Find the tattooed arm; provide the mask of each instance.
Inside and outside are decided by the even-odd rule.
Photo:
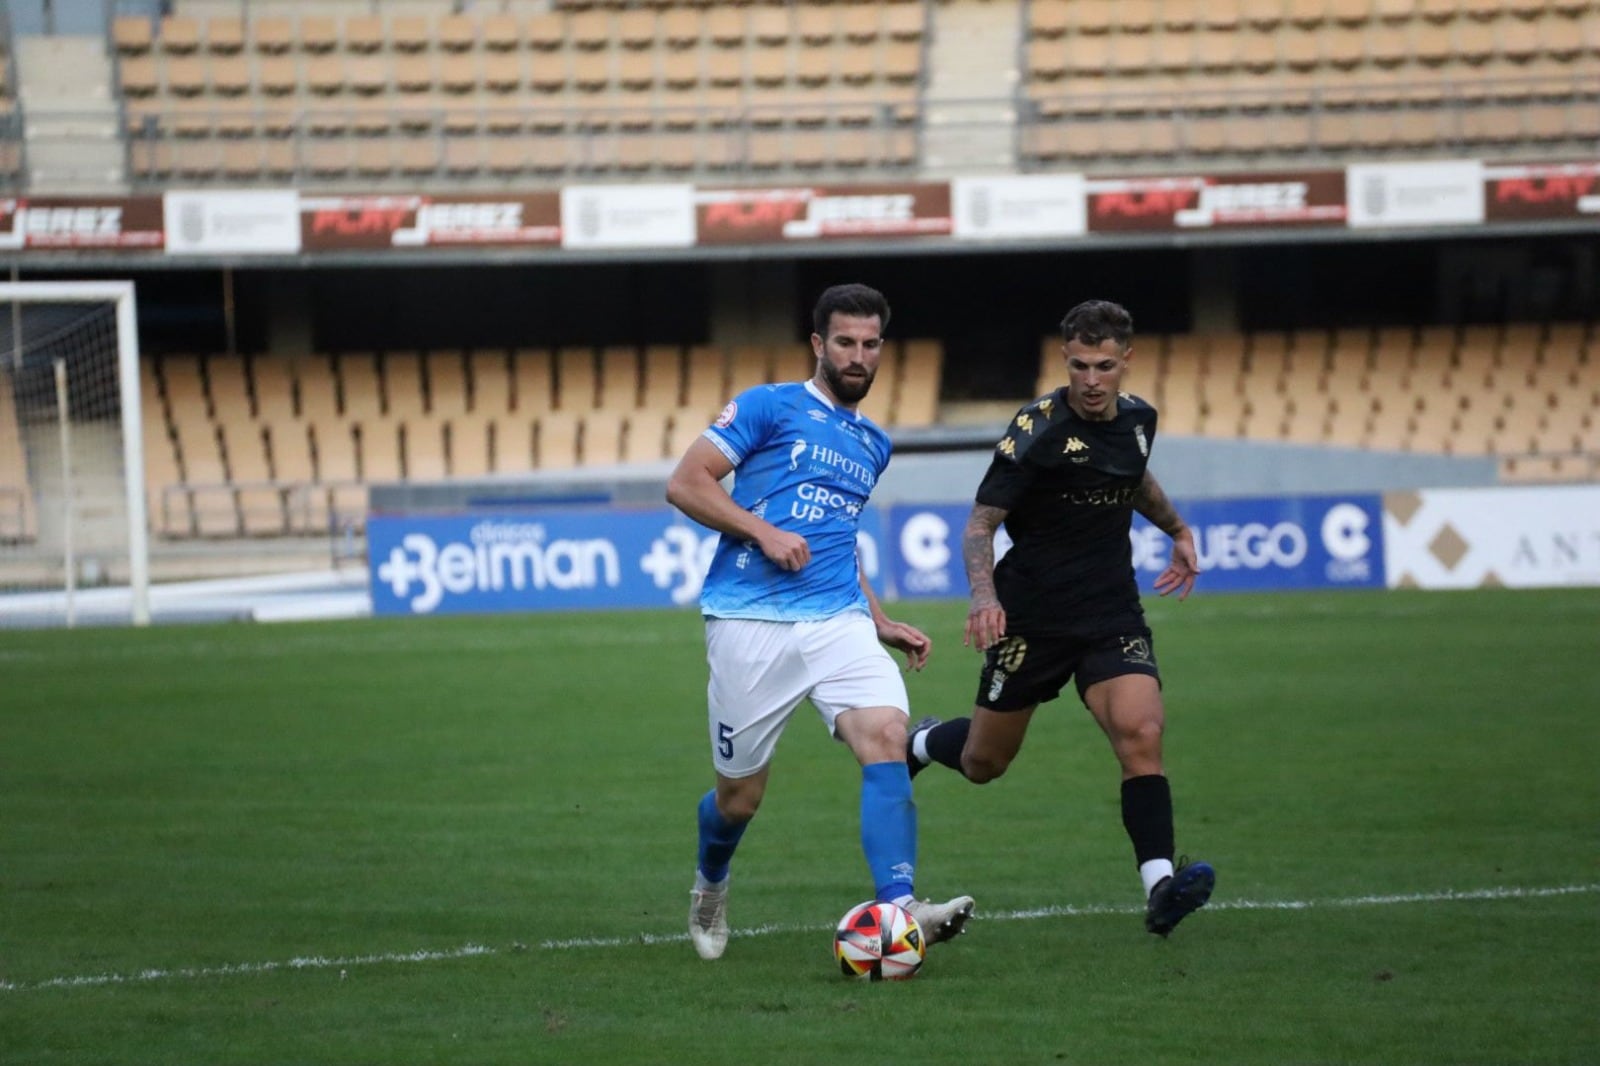
[[[1185,599],[1192,589],[1200,571],[1193,534],[1151,473],[1147,469],[1134,497],[1133,504],[1135,510],[1169,536],[1173,543],[1171,558],[1168,567],[1156,578],[1155,587],[1162,597],[1177,590],[1179,601]]]
[[[965,629],[964,643],[983,651],[1005,635],[1006,624],[1005,612],[998,600],[994,582],[994,536],[1008,513],[1004,509],[975,503],[963,532],[963,557],[971,591],[971,603]]]

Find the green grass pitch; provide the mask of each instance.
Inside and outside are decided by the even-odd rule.
[[[0,634],[0,1063],[988,1063],[1592,1063],[1600,1026],[1600,592],[1567,590],[1206,596],[1149,603],[1168,692],[1168,767],[1177,800],[1179,848],[1218,867],[1215,899],[1165,942],[1143,932],[1136,870],[1119,820],[1115,761],[1075,698],[1046,705],[1009,776],[979,789],[936,767],[917,780],[922,836],[919,887],[926,895],[974,894],[980,913],[959,941],[934,947],[915,981],[882,986],[845,981],[830,960],[831,924],[870,890],[857,834],[857,769],[803,704],[779,748],[766,805],[735,860],[730,950],[715,964],[696,959],[683,933],[694,852],[694,804],[709,784],[701,625],[692,611]],[[964,714],[975,690],[977,655],[961,646],[961,602],[890,605],[936,640],[930,669],[909,679],[914,714]]]

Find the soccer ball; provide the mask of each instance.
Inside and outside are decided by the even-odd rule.
[[[923,934],[915,918],[903,908],[893,903],[878,901],[868,901],[851,908],[838,923],[834,940],[834,954],[844,976],[874,981],[908,979],[916,974],[923,962],[925,950]]]

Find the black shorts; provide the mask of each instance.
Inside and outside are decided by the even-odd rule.
[[[1000,712],[1025,709],[1057,698],[1069,679],[1075,679],[1080,700],[1091,685],[1123,675],[1140,674],[1151,676],[1161,683],[1150,629],[1140,626],[1118,635],[1083,638],[1064,636],[1025,637],[1019,634],[1008,635],[987,650],[975,704],[981,707]]]

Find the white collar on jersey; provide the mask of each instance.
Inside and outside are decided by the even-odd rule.
[[[842,414],[847,413],[858,422],[862,417],[859,410],[851,411],[841,410],[839,406],[816,386],[813,379],[807,379],[804,383],[805,388],[815,397],[826,405],[832,410],[838,411]]]

